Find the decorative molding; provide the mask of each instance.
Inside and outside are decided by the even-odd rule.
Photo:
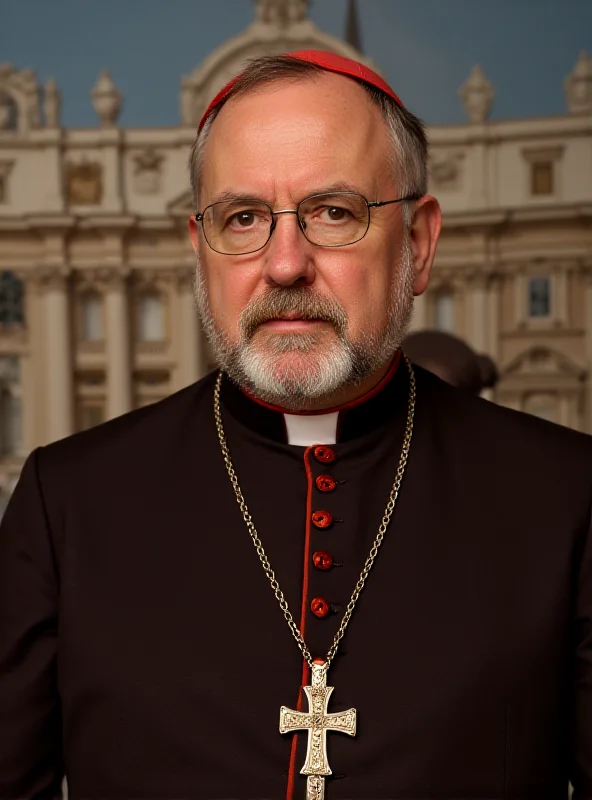
[[[145,355],[167,355],[170,347],[170,342],[166,340],[160,341],[143,341],[141,340],[136,342],[135,347],[137,353]]]
[[[530,163],[541,162],[557,162],[563,155],[565,148],[564,144],[548,145],[541,144],[541,146],[523,148],[521,152],[525,160]]]
[[[143,294],[153,292],[159,293],[165,295],[168,288],[172,286],[176,280],[177,270],[173,268],[154,268],[134,269],[132,275],[134,288],[138,294]]]
[[[37,267],[31,274],[30,281],[36,290],[41,291],[45,291],[58,289],[66,292],[66,290],[71,278],[72,274],[71,270],[65,266],[59,266],[43,266]]]

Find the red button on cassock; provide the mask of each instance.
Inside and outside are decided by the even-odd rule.
[[[314,455],[317,460],[322,463],[330,463],[334,461],[336,456],[334,451],[330,447],[322,445],[314,447]]]
[[[333,558],[328,552],[324,551],[316,551],[313,555],[313,563],[316,568],[320,570],[326,570],[330,569],[333,563]]]
[[[324,474],[317,477],[315,481],[318,490],[322,492],[329,492],[333,491],[336,487],[336,481],[329,475]]]
[[[312,521],[316,528],[323,529],[328,528],[333,523],[333,518],[331,514],[327,511],[319,510],[312,513]]]
[[[329,612],[329,605],[325,599],[321,597],[315,597],[311,602],[310,607],[313,614],[319,618],[325,617]]]

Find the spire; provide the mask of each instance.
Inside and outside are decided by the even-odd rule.
[[[356,0],[348,0],[347,16],[346,23],[345,39],[347,43],[360,52],[362,52],[362,45],[357,10]]]

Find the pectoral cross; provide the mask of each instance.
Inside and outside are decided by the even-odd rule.
[[[354,708],[341,712],[328,714],[327,710],[329,699],[334,687],[326,686],[327,670],[324,663],[314,663],[312,667],[311,685],[303,687],[308,701],[309,712],[295,711],[284,706],[280,710],[280,722],[279,729],[281,734],[303,730],[308,730],[308,741],[306,759],[300,774],[308,775],[306,800],[324,800],[324,777],[333,774],[327,759],[326,735],[327,731],[342,732],[355,737],[357,712]]]

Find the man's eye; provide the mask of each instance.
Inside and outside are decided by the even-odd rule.
[[[337,222],[344,221],[350,214],[345,208],[334,206],[324,208],[321,212],[321,218],[326,221],[333,222]]]
[[[237,213],[230,217],[229,224],[233,226],[244,227],[251,227],[255,222],[256,217],[254,212],[247,211],[243,211]]]

